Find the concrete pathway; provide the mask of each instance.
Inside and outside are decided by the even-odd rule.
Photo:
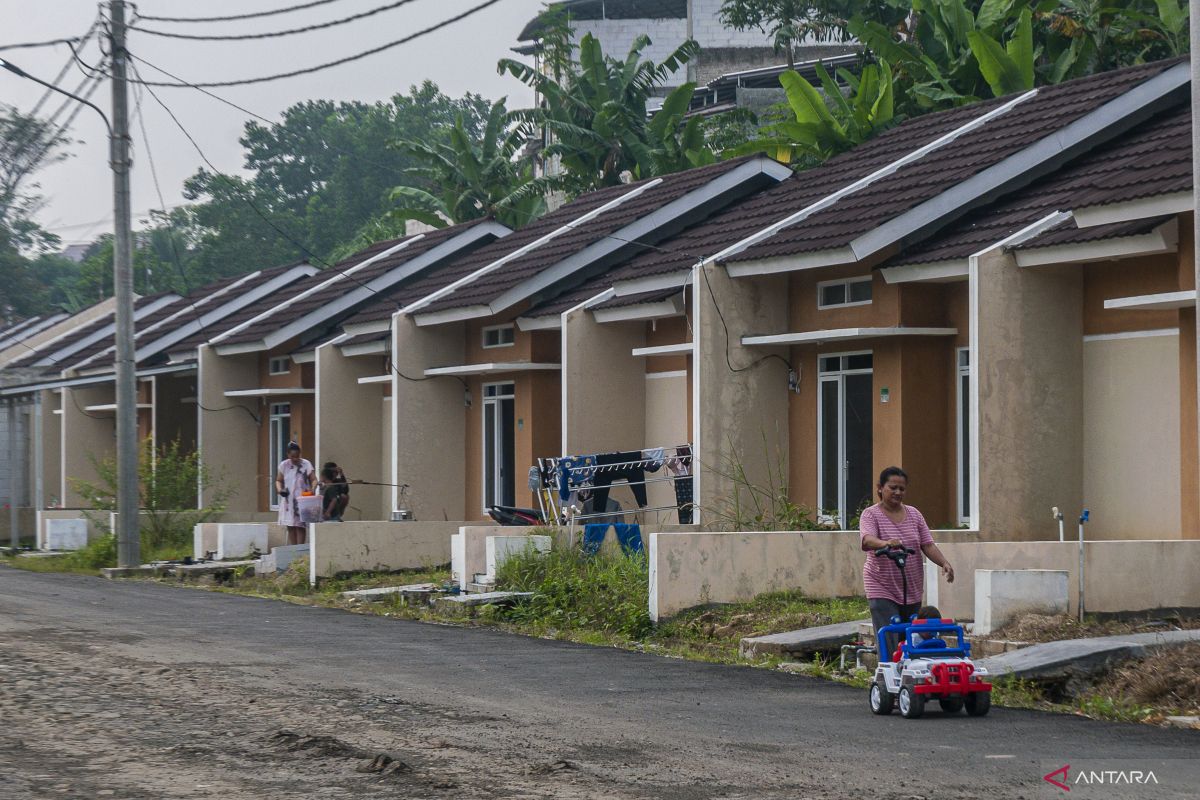
[[[763,636],[742,638],[740,645],[740,651],[743,656],[749,658],[766,655],[779,655],[803,659],[815,652],[834,649],[857,640],[860,634],[860,626],[864,621],[856,620],[847,622],[815,627]]]

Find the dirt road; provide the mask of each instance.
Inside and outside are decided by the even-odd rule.
[[[1041,779],[1057,767],[1154,771],[1157,785],[1074,786],[1069,798],[1195,797],[1200,781],[1200,734],[1001,709],[981,720],[930,714],[920,721],[872,717],[860,691],[778,672],[708,665],[452,627],[426,625],[158,585],[27,573],[0,566],[0,798],[583,798],[1007,798],[1067,796]]]

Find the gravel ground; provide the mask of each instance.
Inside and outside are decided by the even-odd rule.
[[[1195,797],[1199,734],[1002,709],[982,721],[931,713],[921,721],[873,718],[860,691],[776,672],[694,663],[475,630],[414,623],[158,585],[19,572],[0,566],[0,796],[8,798],[565,798],[873,798],[1036,798],[1053,791],[1040,777],[1063,763],[1116,763],[1157,770],[1159,785],[1129,792],[1076,789],[1070,797]]]

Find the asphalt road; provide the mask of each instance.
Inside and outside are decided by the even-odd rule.
[[[0,566],[0,797],[376,797],[883,798],[1200,797],[1200,733],[1099,722],[1077,717],[995,708],[987,718],[945,717],[931,710],[921,721],[871,715],[864,692],[826,682],[767,670],[705,664],[463,628],[424,624],[148,583],[29,573]],[[1043,774],[1070,764],[1069,778],[1122,780],[1110,770],[1153,772],[1157,784],[1073,785],[1069,795],[1042,780]],[[412,768],[388,773],[357,771],[374,753],[386,753]]]

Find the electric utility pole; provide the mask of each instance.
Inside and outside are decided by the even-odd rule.
[[[110,141],[110,159],[113,176],[114,223],[114,275],[116,334],[116,414],[118,489],[117,505],[118,515],[117,541],[119,567],[140,566],[139,502],[136,379],[136,365],[134,361],[134,322],[130,180],[129,175],[131,166],[128,126],[127,70],[125,0],[112,0],[109,4],[112,89],[112,135]]]

